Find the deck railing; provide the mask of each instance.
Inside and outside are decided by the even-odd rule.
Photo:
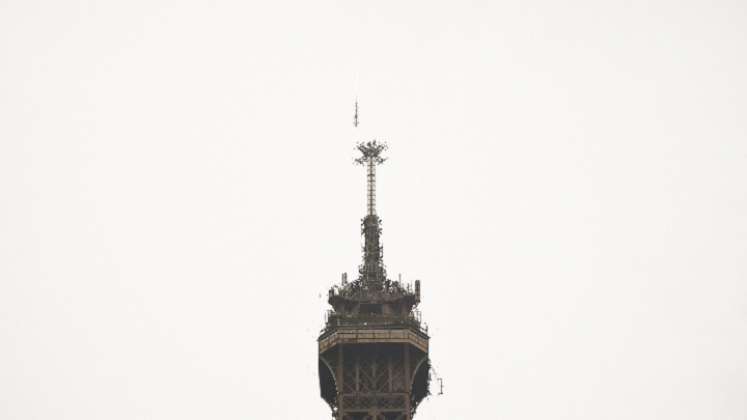
[[[326,332],[339,327],[359,326],[374,327],[388,327],[407,326],[427,335],[428,333],[428,326],[422,323],[419,311],[414,311],[405,316],[369,314],[363,315],[353,315],[355,314],[344,315],[331,310],[326,313],[325,327],[321,332]]]

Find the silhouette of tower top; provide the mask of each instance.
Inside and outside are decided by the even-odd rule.
[[[327,314],[327,320],[318,340],[320,389],[322,398],[328,403],[336,420],[411,420],[419,404],[429,393],[430,375],[429,336],[416,308],[420,301],[420,281],[416,280],[413,287],[387,278],[383,260],[383,249],[380,242],[381,232],[381,221],[376,212],[376,167],[387,159],[381,155],[388,148],[385,143],[374,140],[356,145],[361,155],[354,162],[366,166],[367,186],[367,209],[361,228],[364,239],[363,258],[357,278],[351,282],[347,282],[347,274],[343,274],[342,283],[330,288],[328,301],[332,308]]]

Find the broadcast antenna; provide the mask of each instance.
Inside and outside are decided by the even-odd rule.
[[[353,125],[357,128],[359,124],[358,113],[358,100],[356,96],[354,111]]]

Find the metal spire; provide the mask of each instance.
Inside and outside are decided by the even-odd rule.
[[[359,124],[358,113],[358,101],[356,97],[355,104],[355,110],[353,122],[354,127],[356,127],[357,128]]]
[[[375,179],[376,171],[376,166],[383,163],[386,159],[380,155],[389,147],[384,143],[378,142],[375,140],[358,143],[356,147],[361,152],[362,156],[356,159],[355,162],[361,165],[365,164],[367,168],[367,216],[376,215],[375,205],[376,193],[376,183]]]
[[[355,163],[367,166],[367,213],[362,222],[362,233],[364,237],[364,248],[363,263],[359,271],[363,282],[367,287],[378,290],[386,279],[386,274],[383,262],[383,249],[380,243],[381,230],[380,225],[380,220],[376,213],[375,201],[376,195],[375,169],[377,165],[382,164],[386,159],[380,155],[388,148],[386,144],[374,140],[363,143],[358,143],[357,148],[361,153],[361,157],[357,158]]]

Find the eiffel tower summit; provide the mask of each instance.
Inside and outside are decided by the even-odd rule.
[[[328,301],[332,308],[327,314],[325,325],[318,339],[320,395],[329,404],[334,420],[412,420],[419,404],[429,393],[430,374],[429,337],[416,308],[420,301],[420,281],[416,280],[413,286],[388,279],[383,260],[383,249],[381,243],[381,220],[376,213],[376,168],[386,160],[381,154],[387,149],[386,144],[373,140],[356,145],[360,155],[355,162],[365,167],[367,180],[367,212],[362,221],[361,229],[364,240],[363,257],[356,280],[348,281],[347,274],[343,274],[342,281],[329,290]],[[358,124],[357,103],[354,124]]]

